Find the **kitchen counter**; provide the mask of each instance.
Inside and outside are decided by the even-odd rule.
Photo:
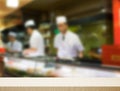
[[[120,77],[120,68],[106,67],[98,63],[94,63],[90,64],[89,62],[87,63],[80,61],[72,61],[74,62],[62,60],[56,61],[54,57],[46,57],[30,58],[23,58],[9,57],[5,57],[5,64],[6,72],[10,74],[15,75],[17,77]]]

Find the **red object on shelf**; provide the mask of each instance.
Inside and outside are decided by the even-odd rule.
[[[104,65],[115,66],[120,66],[120,46],[112,46],[107,45],[103,46],[102,50],[103,48],[102,57],[102,62]]]
[[[5,49],[6,48],[0,48],[0,54],[4,54],[6,52]]]
[[[4,57],[2,56],[4,55],[6,51],[5,48],[0,48],[0,62],[3,62]]]

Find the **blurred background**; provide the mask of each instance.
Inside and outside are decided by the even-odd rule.
[[[23,22],[30,19],[34,19],[37,25],[38,26],[43,23],[49,23],[52,28],[50,29],[54,37],[54,33],[56,33],[57,29],[56,31],[55,20],[56,16],[60,15],[64,15],[68,17],[70,28],[71,30],[76,33],[80,36],[86,49],[86,53],[87,52],[89,51],[91,47],[100,47],[104,44],[111,44],[113,43],[113,39],[112,34],[113,36],[112,29],[113,31],[112,16],[112,1],[110,0],[89,0],[91,1],[85,0],[74,0],[76,1],[70,0],[64,0],[66,1],[60,0],[29,0],[23,1],[25,0],[19,0],[19,4],[18,7],[14,8],[10,7],[6,7],[5,2],[7,0],[1,0],[1,7],[2,5],[0,16],[3,17],[1,21],[2,22],[1,29],[5,35],[6,34],[11,30],[17,32],[19,36],[18,35],[19,39],[23,39],[24,35],[22,38],[22,34],[25,33],[24,24]],[[4,39],[5,42],[7,42],[6,36]],[[21,40],[25,43],[26,41]]]
[[[59,34],[59,30],[57,28],[55,20],[57,16],[64,15],[68,18],[68,22],[70,30],[75,33],[79,36],[85,48],[85,53],[84,53],[87,57],[91,56],[89,54],[90,50],[95,52],[99,49],[104,45],[113,44],[113,19],[112,4],[112,0],[0,0],[0,30],[2,34],[2,40],[5,45],[8,41],[8,37],[7,36],[10,31],[14,31],[17,35],[17,39],[22,42],[24,48],[28,48],[28,42],[29,36],[25,34],[27,33],[25,31],[24,22],[30,19],[33,19],[36,23],[36,24],[39,29],[39,25],[43,25],[45,28],[45,24],[44,26],[45,23],[48,30],[49,30],[51,34],[49,38],[50,42],[49,41],[50,51],[49,55],[55,55],[55,51],[53,47],[53,40],[55,35]],[[107,77],[112,76],[108,72]],[[41,31],[39,32],[45,32],[43,31],[39,30]],[[102,76],[105,76],[102,74],[101,72]],[[116,72],[116,71],[117,70],[113,71]],[[90,72],[86,73],[89,74],[89,73]]]

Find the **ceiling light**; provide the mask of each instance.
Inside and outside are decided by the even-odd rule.
[[[104,13],[108,11],[106,9],[102,9],[101,12]]]
[[[19,6],[19,0],[6,0],[6,5],[7,7],[16,8]]]

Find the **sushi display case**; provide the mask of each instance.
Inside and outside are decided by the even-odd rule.
[[[30,58],[24,58],[10,57],[6,57],[4,58],[5,68],[5,72],[7,75],[8,73],[10,77],[74,77],[72,78],[77,77],[120,77],[120,68],[114,68],[104,67],[103,65],[99,64],[92,64],[86,63],[86,64],[79,61],[67,61],[63,60],[57,61],[55,57],[46,57]]]

